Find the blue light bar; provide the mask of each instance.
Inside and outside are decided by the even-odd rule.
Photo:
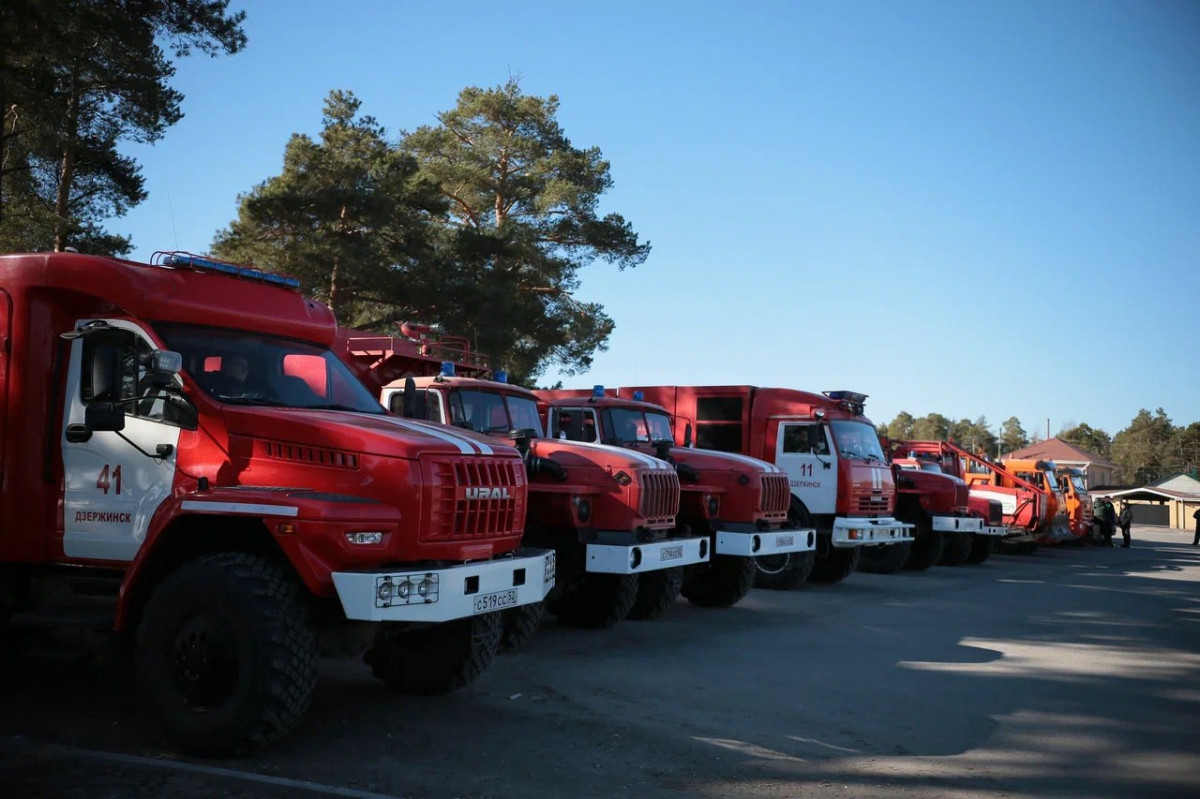
[[[197,271],[213,272],[243,279],[248,279],[296,290],[300,289],[300,280],[294,277],[274,274],[252,267],[242,266],[183,253],[172,253],[165,256],[162,263],[170,266],[190,268]]]
[[[633,401],[644,401],[644,392],[639,390],[633,392]]]
[[[825,396],[832,400],[839,401],[845,400],[851,402],[860,403],[864,402],[868,395],[863,394],[856,392],[841,390],[836,391],[827,391],[823,392]]]
[[[605,390],[603,385],[598,384],[593,386],[593,397],[603,397]]]
[[[453,362],[449,361],[443,361],[441,364],[441,374],[446,377],[455,377],[455,366]]]
[[[504,370],[496,370],[493,374],[493,381],[500,383],[507,383],[507,372]]]

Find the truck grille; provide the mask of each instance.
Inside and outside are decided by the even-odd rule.
[[[422,525],[421,540],[428,542],[443,542],[481,539],[520,534],[524,526],[525,477],[523,464],[519,460],[504,458],[459,456],[453,457],[423,459],[426,483],[430,488],[431,506],[428,524]]]
[[[969,501],[969,491],[965,483],[956,483],[955,488],[955,505],[956,509],[964,510],[968,507]]]
[[[859,496],[856,501],[855,508],[855,512],[864,513],[872,513],[885,514],[889,512],[889,502],[887,498],[882,498],[878,500],[874,500],[869,496]]]
[[[759,511],[770,514],[782,514],[786,516],[790,502],[790,489],[788,476],[783,473],[762,474],[761,481],[761,495]]]
[[[640,515],[644,517],[648,524],[673,524],[679,508],[680,493],[678,475],[672,470],[641,471],[639,485],[641,490]]]

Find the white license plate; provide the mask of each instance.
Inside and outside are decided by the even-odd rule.
[[[480,595],[474,598],[474,613],[479,614],[499,610],[517,605],[517,589],[509,589],[488,594]]]
[[[794,544],[794,540],[793,536],[782,536],[776,539],[776,547],[791,546]]]
[[[682,546],[666,547],[660,551],[660,562],[682,559],[684,554]]]

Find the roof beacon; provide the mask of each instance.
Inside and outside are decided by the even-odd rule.
[[[453,362],[449,361],[443,361],[441,364],[441,376],[446,377],[455,377],[455,366]]]
[[[507,372],[504,370],[496,370],[493,375],[493,381],[500,383],[507,383]]]
[[[604,396],[605,390],[603,385],[598,384],[593,386],[593,397],[599,398]]]
[[[639,390],[633,392],[633,400],[640,402],[644,400],[644,392]]]

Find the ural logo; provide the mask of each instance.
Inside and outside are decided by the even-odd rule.
[[[507,487],[467,487],[465,490],[465,499],[472,500],[482,500],[509,499],[511,498]]]

